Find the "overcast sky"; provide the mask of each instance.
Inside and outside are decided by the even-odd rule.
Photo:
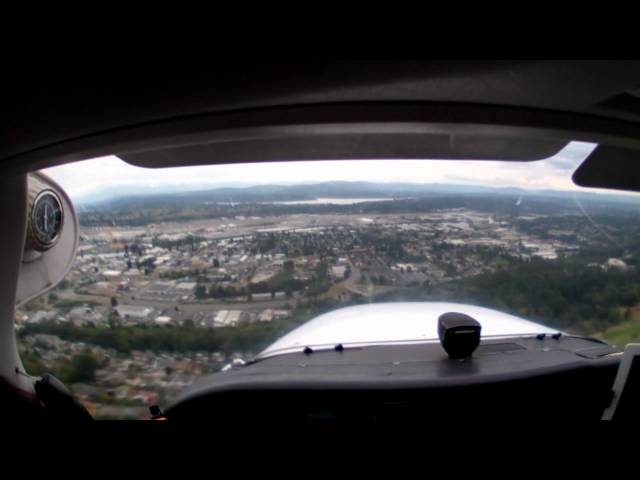
[[[186,167],[160,169],[150,169],[132,166],[114,156],[103,157],[47,169],[43,171],[56,180],[75,199],[114,187],[162,187],[179,185],[189,189],[204,188],[226,183],[261,184],[285,182],[316,182],[338,180],[388,182],[445,183],[496,186],[510,186],[527,188],[572,190],[579,189],[571,181],[572,173],[595,147],[594,143],[572,142],[552,158],[535,162],[462,161],[440,160],[383,160],[296,162]]]

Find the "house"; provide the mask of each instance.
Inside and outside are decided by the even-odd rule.
[[[69,312],[67,316],[70,321],[75,325],[85,325],[89,323],[95,323],[99,322],[103,320],[103,315],[92,308],[94,307],[85,306],[74,308]]]
[[[606,263],[606,268],[608,269],[612,269],[625,270],[627,267],[627,265],[623,260],[615,258],[609,258]]]
[[[154,310],[153,307],[144,306],[140,305],[118,305],[115,309],[120,317],[121,318],[127,320],[141,321],[145,321],[149,319]]]
[[[121,278],[122,272],[118,270],[104,270],[101,274],[104,278],[106,281],[117,279]]]
[[[154,320],[155,323],[159,325],[165,325],[169,324],[172,320],[173,319],[169,316],[162,315],[157,317]]]
[[[255,294],[251,294],[251,300],[254,301],[268,301],[272,299],[272,297],[271,293],[253,293]]]
[[[331,274],[333,278],[338,279],[344,279],[345,274],[346,270],[347,267],[343,266],[332,266],[331,269]]]
[[[214,327],[230,326],[234,326],[241,322],[244,318],[243,312],[239,310],[220,310],[217,314],[214,320]]]
[[[31,315],[26,317],[25,321],[32,323],[39,323],[43,321],[53,320],[57,317],[57,312],[53,310],[49,311],[38,311]]]
[[[194,282],[181,282],[183,283],[179,283],[175,286],[175,290],[177,294],[180,294],[186,296],[193,294],[198,283]]]

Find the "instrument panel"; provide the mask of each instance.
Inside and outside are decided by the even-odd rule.
[[[29,173],[27,180],[27,200],[24,248],[16,296],[16,304],[21,304],[47,291],[60,281],[70,269],[74,259],[78,243],[79,230],[76,213],[71,200],[66,193],[54,180],[39,172]]]
[[[60,234],[64,224],[64,209],[60,197],[55,191],[36,179],[32,179],[29,183],[29,213],[28,218],[26,247],[41,252],[48,250],[54,246],[60,238]]]

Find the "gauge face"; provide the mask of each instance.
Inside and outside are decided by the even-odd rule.
[[[63,215],[62,207],[59,198],[51,191],[44,191],[37,196],[33,207],[31,220],[33,235],[40,248],[50,248],[57,240],[62,227]]]

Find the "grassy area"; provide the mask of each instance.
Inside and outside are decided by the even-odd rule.
[[[63,310],[70,310],[76,307],[80,307],[85,305],[90,306],[98,306],[102,304],[93,300],[79,299],[76,300],[64,299],[61,300],[56,302],[53,306],[56,308]]]
[[[328,291],[320,295],[319,294],[319,299],[324,300],[328,300],[326,299],[332,300],[338,298],[343,295],[347,295],[351,292],[344,286],[343,282],[340,282],[331,286]]]
[[[606,340],[608,343],[622,347],[629,343],[640,343],[640,307],[636,307],[631,310],[631,314],[630,318],[622,323],[611,327],[602,332],[597,333],[593,336]]]

